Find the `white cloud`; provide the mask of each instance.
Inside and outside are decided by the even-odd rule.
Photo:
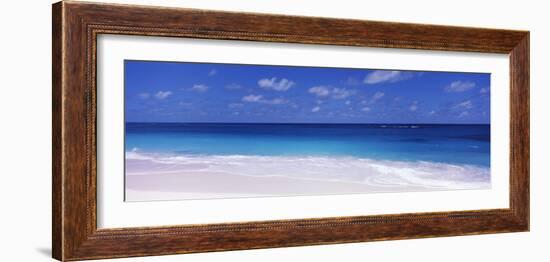
[[[480,93],[482,94],[487,93],[489,92],[489,88],[481,88],[479,92]]]
[[[469,115],[469,112],[468,111],[464,111],[460,113],[458,117],[460,118],[465,117]]]
[[[360,81],[355,78],[351,77],[348,77],[344,83],[347,85],[355,86],[360,84]]]
[[[316,112],[320,111],[321,108],[318,106],[317,106],[313,108],[312,107],[311,112]]]
[[[365,112],[367,112],[371,111],[371,108],[369,107],[363,107],[361,110]]]
[[[318,97],[326,97],[330,96],[335,99],[345,99],[355,94],[356,90],[352,89],[340,88],[335,88],[328,86],[324,86],[320,85],[322,86],[315,86],[308,89],[308,92],[313,94],[317,96]]]
[[[270,79],[266,78],[258,80],[258,85],[263,88],[266,89],[271,89],[277,91],[286,91],[296,84],[295,83],[285,78],[283,78],[278,81],[276,80],[279,78],[273,77]]]
[[[361,101],[362,104],[367,105],[367,104],[371,105],[375,103],[379,100],[383,98],[385,95],[385,93],[381,92],[376,92],[370,99]]]
[[[349,101],[348,99],[345,103],[346,105],[350,105],[351,103],[350,99]]]
[[[229,106],[227,107],[232,108],[239,108],[245,105],[241,103],[231,103],[227,105]]]
[[[150,95],[149,93],[141,93],[137,95],[142,99],[147,99],[151,96]]]
[[[456,108],[460,108],[469,109],[473,108],[474,105],[473,104],[471,101],[472,100],[466,100],[466,101],[459,103],[453,107]]]
[[[234,83],[227,85],[224,87],[229,90],[235,90],[242,89],[242,86],[238,84]]]
[[[376,92],[371,98],[369,102],[369,104],[373,104],[377,102],[378,100],[382,99],[385,95],[385,93],[381,92]]]
[[[368,74],[365,78],[363,82],[367,84],[378,84],[387,82],[390,83],[394,83],[400,81],[401,81],[412,78],[414,74],[410,72],[406,72],[389,70],[377,70]]]
[[[377,92],[373,95],[373,99],[376,99],[377,100],[382,98],[382,96],[383,98],[385,94],[382,92]]]
[[[172,95],[172,92],[170,91],[160,91],[156,93],[155,96],[157,99],[161,99],[161,100],[166,98],[171,95]]]
[[[215,69],[213,69],[209,71],[208,76],[215,76],[217,74],[217,70]]]
[[[462,92],[467,91],[475,87],[477,85],[473,82],[469,81],[454,81],[449,85],[445,87],[445,91],[448,92]]]
[[[247,102],[258,102],[264,97],[261,95],[251,95],[253,94],[245,96],[242,99],[242,101]]]
[[[195,84],[191,89],[192,91],[201,92],[206,92],[209,88],[209,87],[203,84]]]
[[[437,112],[434,110],[431,111],[427,114],[432,115],[433,115]]]
[[[287,103],[287,101],[283,99],[279,98],[274,98],[276,99],[266,100],[262,100],[261,102],[263,103],[275,105],[283,104]]]
[[[343,99],[347,98],[352,95],[355,94],[356,91],[343,88],[335,88],[332,90],[333,96],[333,98],[338,99]]]
[[[414,112],[415,111],[418,109],[418,103],[419,102],[415,101],[409,106],[409,110]]]
[[[314,86],[316,87],[312,87],[307,91],[310,93],[312,93],[316,95],[317,96],[321,97],[325,97],[329,95],[330,94],[330,90],[329,87],[323,86]]]
[[[242,97],[242,101],[244,102],[261,103],[265,104],[278,105],[287,103],[288,101],[281,98],[267,99],[266,99],[261,95],[251,95],[253,94]]]

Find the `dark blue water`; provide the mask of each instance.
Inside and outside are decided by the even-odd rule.
[[[412,124],[253,124],[167,123],[126,123],[126,151],[137,150],[143,152],[195,155],[250,155],[273,156],[347,156],[385,160],[414,161],[424,161],[485,166],[490,167],[490,125],[434,125]]]

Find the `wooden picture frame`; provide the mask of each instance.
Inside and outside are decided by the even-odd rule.
[[[321,18],[211,11],[188,9],[105,4],[64,1],[53,5],[53,56],[52,108],[53,146],[53,231],[52,235],[53,257],[61,261],[248,249],[433,237],[529,231],[529,31],[520,31]],[[510,61],[510,207],[505,209],[323,218],[255,222],[112,229],[97,229],[96,138],[96,41],[99,34],[139,35],[315,44],[352,46],[494,53],[509,54]]]

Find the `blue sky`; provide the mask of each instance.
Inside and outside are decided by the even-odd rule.
[[[226,64],[141,61],[126,60],[125,65],[125,117],[127,122],[245,122],[268,123],[485,123],[490,123],[490,74],[474,73],[431,72],[335,68]]]

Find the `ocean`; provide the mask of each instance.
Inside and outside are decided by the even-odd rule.
[[[490,188],[490,125],[390,124],[263,124],[235,123],[126,123],[125,133],[127,200],[156,200],[317,194],[396,192]],[[274,181],[249,181],[260,178],[285,179],[278,187],[263,185]],[[237,186],[232,187],[230,182],[244,177],[249,179],[242,183],[251,183],[249,187]],[[306,186],[294,188],[296,179]],[[205,183],[201,188],[200,179]]]

